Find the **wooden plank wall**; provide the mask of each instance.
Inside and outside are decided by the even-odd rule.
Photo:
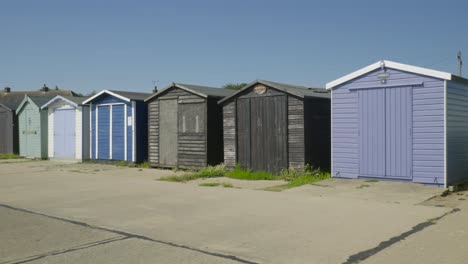
[[[152,167],[157,167],[159,164],[159,100],[151,100],[148,105],[148,161]]]
[[[236,150],[236,101],[234,100],[225,104],[223,108],[223,118],[224,140],[224,162],[225,166],[229,168],[233,168],[236,164],[236,157],[237,159]]]
[[[170,99],[178,99],[178,104],[193,104],[206,103],[205,99],[181,89],[175,88],[148,103],[149,131],[149,161],[151,166],[155,167],[159,167],[159,104],[159,100]],[[177,148],[178,156],[178,162],[177,167],[182,168],[193,169],[204,168],[207,164],[207,153],[206,144],[207,140],[206,133],[206,129],[203,129],[201,133],[182,133],[181,128],[179,128],[178,135],[178,145],[173,147]],[[204,117],[206,122],[206,112]]]
[[[305,149],[304,126],[304,103],[302,100],[292,96],[288,96],[288,153],[289,167],[301,171],[303,171],[305,163]]]

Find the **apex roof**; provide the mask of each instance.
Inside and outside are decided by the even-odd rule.
[[[326,84],[326,89],[329,90],[337,86],[363,75],[375,70],[383,67],[388,68],[409,72],[432,77],[445,80],[450,80],[461,83],[468,84],[468,79],[463,78],[446,72],[429,69],[421,67],[404,64],[386,60],[382,60],[374,63],[342,77],[330,82]]]
[[[166,87],[160,91],[156,93],[145,99],[145,101],[148,101],[159,96],[164,93],[168,90],[174,88],[179,88],[188,92],[193,93],[205,98],[210,97],[215,97],[222,98],[231,95],[236,91],[222,88],[203,86],[189,84],[177,83],[172,83],[172,84]]]
[[[264,80],[255,80],[230,96],[226,97],[218,102],[221,104],[226,101],[232,98],[253,86],[259,83],[279,90],[301,98],[308,97],[330,98],[330,95],[328,91],[322,88],[317,88],[295,85],[282,83]]]

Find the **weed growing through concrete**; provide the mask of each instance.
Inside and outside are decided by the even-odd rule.
[[[215,187],[221,185],[221,183],[217,182],[208,182],[204,183],[200,183],[199,186],[210,187]]]
[[[289,182],[283,185],[275,186],[266,188],[263,190],[272,191],[280,191],[291,188],[297,187],[308,184],[312,184],[319,181],[330,178],[331,177],[330,173],[316,169],[312,168],[308,163],[305,167],[303,172],[299,172],[293,168],[288,169],[286,170],[282,170],[281,174],[281,178]]]
[[[362,184],[359,186],[355,188],[361,189],[366,188],[371,186],[367,184]]]
[[[299,172],[292,168],[281,171],[280,175],[276,175],[268,172],[260,171],[253,171],[249,169],[243,169],[240,165],[236,165],[233,170],[227,170],[224,165],[218,165],[214,166],[209,166],[193,173],[188,173],[178,176],[163,177],[158,180],[176,182],[185,182],[201,178],[210,178],[225,177],[242,180],[284,180],[288,182],[287,184],[266,188],[266,190],[273,191],[279,191],[304,185],[330,178],[330,173],[322,171],[319,169],[315,169],[308,165],[305,166],[304,171]],[[223,185],[224,187],[229,188],[234,187],[228,183]]]
[[[366,182],[372,183],[379,182],[379,180],[373,179],[368,179],[370,180],[365,180],[365,182]]]
[[[224,188],[233,188],[234,186],[230,183],[224,183],[222,184]]]
[[[189,174],[183,174],[185,175],[176,176],[172,176],[162,177],[158,180],[162,181],[177,182],[185,182],[193,180],[200,178],[195,176],[197,175]]]

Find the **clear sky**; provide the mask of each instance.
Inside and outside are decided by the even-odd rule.
[[[231,82],[250,82],[256,79],[263,79],[294,84],[323,87],[326,83],[378,60],[385,59],[456,73],[456,52],[461,49],[466,59],[465,76],[468,76],[468,1],[377,1],[305,1],[219,0],[168,1],[30,0],[0,0],[0,87],[9,86],[16,90],[39,89],[45,82],[51,88],[57,86],[84,93],[106,89],[142,91],[151,92],[154,80],[161,89],[173,81],[218,87]]]

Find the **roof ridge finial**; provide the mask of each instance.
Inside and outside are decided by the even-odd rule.
[[[380,62],[380,66],[382,70],[385,70],[386,65],[385,64],[385,60],[381,60]]]

